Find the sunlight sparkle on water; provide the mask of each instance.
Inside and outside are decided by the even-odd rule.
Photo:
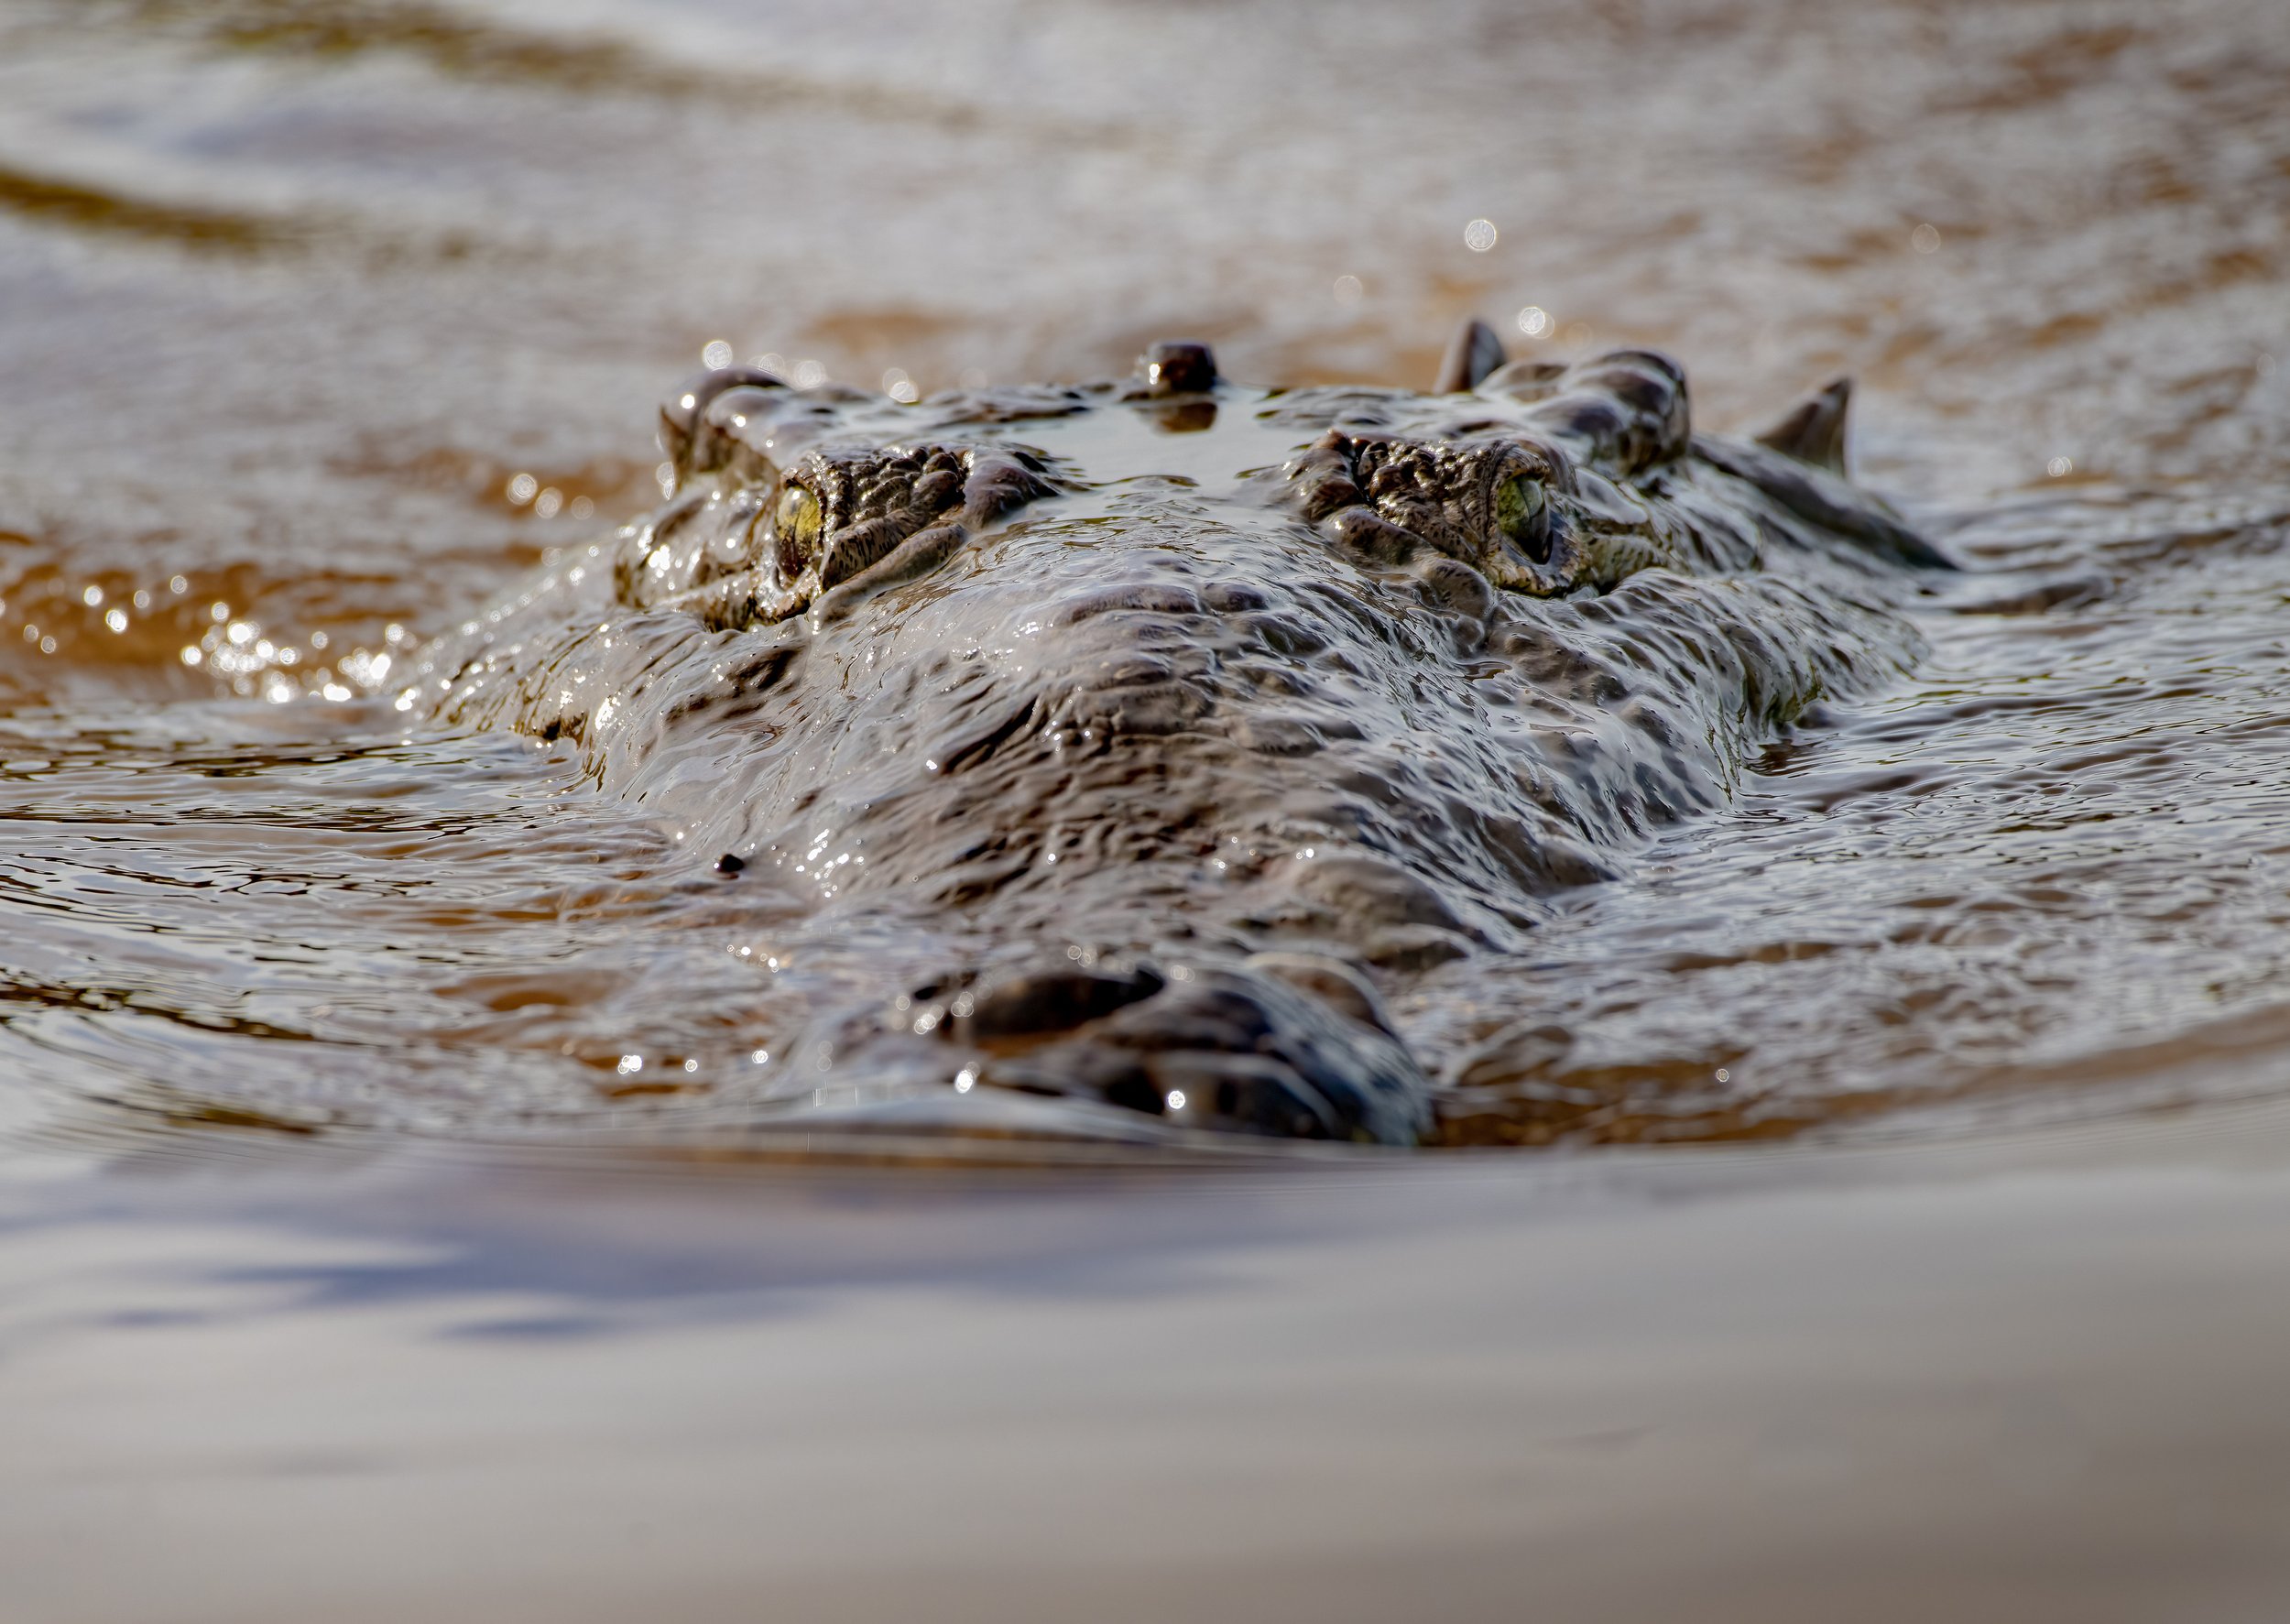
[[[1548,312],[1540,306],[1530,304],[1521,309],[1516,317],[1517,326],[1522,334],[1531,337],[1540,337],[1550,329],[1552,322]]]
[[[703,364],[711,370],[723,370],[731,366],[735,358],[734,347],[726,341],[719,339],[709,342],[703,347],[702,354]]]
[[[1364,286],[1359,278],[1347,274],[1336,278],[1333,287],[1333,299],[1338,306],[1349,307],[1358,304],[1364,296]]]
[[[1492,249],[1499,241],[1499,231],[1492,222],[1483,217],[1474,219],[1467,223],[1464,230],[1464,241],[1467,248],[1476,253],[1484,253]]]

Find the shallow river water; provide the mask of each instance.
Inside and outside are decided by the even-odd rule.
[[[1444,1585],[1447,1616],[1506,1616],[1523,1584],[1585,1618],[1721,1594],[1744,1616],[2123,1616],[2186,1596],[2252,1619],[2290,1583],[2280,1437],[2230,1424],[2289,1337],[2279,1302],[2290,1080],[2290,34],[2267,1],[2011,5],[1616,0],[1591,6],[739,5],[731,0],[12,0],[0,29],[0,1161],[5,1161],[0,1501],[27,1619],[272,1617],[353,1590],[363,1607],[569,1618],[668,1595],[728,1618],[776,1581],[794,1616],[892,1616],[948,1584],[959,1616],[1055,1617],[1125,1585],[1138,1611],[1387,1616]],[[1746,431],[1837,372],[1857,376],[1854,469],[1966,567],[1906,598],[1914,665],[1763,741],[1727,803],[1631,841],[1608,881],[1558,892],[1522,940],[1385,981],[1392,1021],[1443,1089],[1435,1144],[1541,1148],[1260,1160],[1181,1135],[1117,1151],[1077,1119],[1029,1184],[790,1162],[982,1155],[960,1140],[846,1137],[848,1095],[778,1086],[806,1010],[752,907],[681,848],[686,826],[597,786],[577,745],[446,726],[398,699],[436,640],[657,501],[654,402],[705,354],[907,398],[1122,373],[1149,341],[1195,336],[1251,385],[1428,385],[1452,325],[1477,313],[1526,357],[1656,344],[1689,368],[1696,426]],[[1513,1378],[1547,1381],[1520,1454],[1471,1430]],[[1696,1521],[1689,1491],[1744,1467],[1772,1516]],[[2108,1304],[2208,1327],[2202,1355],[2129,1339]],[[363,1520],[433,1556],[393,1575],[336,1534]],[[823,1395],[801,1438],[745,1407],[765,1389]],[[719,1508],[749,1488],[795,1520],[769,1541]],[[1356,1499],[1318,1526],[1290,1504],[1324,1470]],[[1115,448],[1200,479],[1183,435]],[[1807,1515],[1835,1537],[1810,1564],[1780,1536]],[[938,1344],[982,1373],[951,1387],[928,1373]],[[1957,1520],[1939,1486],[1990,1457]],[[1103,1520],[1058,1533],[1062,1481]],[[461,1542],[426,1506],[488,1507]],[[1788,1139],[1773,1159],[1680,1145]]]

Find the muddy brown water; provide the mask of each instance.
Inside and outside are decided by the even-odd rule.
[[[1766,1615],[2017,1598],[2078,1618],[2198,1595],[2218,1618],[2279,1597],[2281,1440],[2232,1428],[2285,1328],[2247,1305],[2277,1300],[2285,1164],[2270,1112],[2290,1077],[2290,801],[2282,790],[2290,600],[2290,35],[2264,0],[2155,5],[741,6],[726,0],[20,2],[0,12],[0,1117],[13,1449],[10,1565],[39,1619],[289,1613],[332,1584],[365,1586],[374,1610],[462,1597],[548,1617],[666,1594],[726,1612],[775,1572],[818,1616],[896,1616],[900,1586],[966,1576],[994,1616],[1058,1616],[1059,1599],[1137,1584],[1140,1606],[1398,1606],[1469,1575],[1454,1617],[1524,1584],[1508,1532],[1529,1531],[1544,1591],[1580,1617],[1707,1593],[1712,1573]],[[1054,1188],[827,1185],[786,1168],[847,1144],[758,1076],[784,1060],[789,1017],[763,936],[695,872],[671,823],[590,782],[575,747],[426,725],[395,707],[424,647],[657,498],[651,418],[660,387],[703,360],[766,357],[804,377],[925,397],[945,388],[1117,376],[1147,341],[1180,333],[1262,386],[1427,383],[1453,322],[1494,320],[1516,355],[1649,343],[1682,357],[1700,424],[1742,429],[1839,371],[1859,379],[1854,464],[1968,568],[1908,611],[1925,651],[1903,679],[1771,741],[1728,806],[1648,835],[1618,879],[1565,894],[1531,942],[1396,987],[1394,1019],[1467,1082],[1474,1048],[1508,1033],[1510,1060],[1484,1099],[1447,1114],[1447,1137],[1547,1149],[1108,1193],[1066,1165]],[[864,1498],[834,1440],[960,1499],[964,1461],[991,1458],[962,1540],[925,1532],[946,1499],[895,1499],[865,1584],[862,1516],[769,1560],[707,1507],[769,1471],[777,1433],[742,1407],[743,1358],[815,1383],[817,1462]],[[1198,1479],[1155,1452],[1152,1420],[1253,1416],[1260,1444],[1218,1467],[1303,1493],[1320,1461],[1359,1491],[1348,1521],[1167,1509]],[[314,1517],[292,1483],[438,1553],[431,1588],[311,1534],[308,1568],[233,1563]],[[1616,1141],[1790,1140],[1772,1162],[1722,1154],[1695,1199],[1568,1151]],[[1075,1534],[1049,1580],[1011,1531],[1057,1503],[1050,1484],[1104,1463],[1086,1502],[1150,1550]],[[1825,1515],[1819,1564],[1750,1513],[1716,1526],[1661,1486],[1734,1482],[1745,1460],[1779,1515]],[[1504,1347],[1554,1385],[1507,1457],[1464,1416],[1505,1391]],[[1065,1347],[1102,1374],[1147,1344],[1188,1374],[1102,1376],[1063,1363],[1034,1421],[1022,1350]],[[986,1362],[970,1386],[945,1387],[880,1353],[911,1336]],[[1405,1302],[1421,1335],[1336,1358],[1321,1336]],[[537,1498],[458,1546],[424,1507]],[[606,1492],[631,1436],[664,1533]],[[1253,1550],[1337,1577],[1284,1590],[1249,1574]],[[2179,1313],[2208,1335],[2174,1351],[2123,1317]],[[802,1298],[826,1340],[787,1342],[766,1305]],[[1936,1510],[1968,1460],[1989,1520]],[[626,1433],[597,1427],[582,1394],[618,1393]],[[1904,1540],[1953,1553],[1914,1590]],[[1652,1361],[1582,1398],[1599,1357]],[[1711,1306],[1735,1289],[1768,1316],[1763,1332]],[[1570,1342],[1532,1311],[1538,1292],[1579,1316]],[[155,1589],[117,1563],[145,1528]],[[1856,1362],[1892,1337],[1928,1367]],[[1129,1341],[1150,1302],[1183,1333]],[[1394,1482],[1439,1486],[1411,1522]],[[2111,1548],[2136,1582],[2086,1583]],[[856,1419],[894,1387],[900,1427]],[[1670,1554],[1632,1568],[1630,1530]]]

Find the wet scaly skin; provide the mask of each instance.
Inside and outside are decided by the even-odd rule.
[[[1253,392],[1223,382],[1204,346],[1161,345],[1130,384],[947,395],[900,413],[847,389],[791,390],[759,373],[707,378],[672,397],[662,423],[676,485],[667,504],[433,651],[411,695],[441,720],[577,740],[598,780],[656,812],[786,945],[764,996],[783,1007],[792,1062],[755,1100],[763,1111],[828,1076],[863,1109],[991,1127],[983,1101],[1054,1098],[1106,1122],[1410,1144],[1435,1131],[1453,1059],[1411,1047],[1388,1008],[1445,962],[1522,948],[1562,893],[1620,873],[1654,829],[1722,806],[1755,748],[1830,695],[1871,690],[1905,668],[1916,640],[1891,607],[1939,557],[1834,465],[1843,397],[1761,444],[1696,439],[1682,370],[1652,352],[1620,351],[1568,369],[1505,365],[1447,395],[1358,389]]]

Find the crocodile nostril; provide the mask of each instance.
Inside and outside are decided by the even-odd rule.
[[[1099,972],[1058,968],[1020,975],[1000,982],[975,997],[970,1012],[957,1016],[956,1030],[965,1036],[981,1039],[1020,1036],[1074,1028],[1160,992],[1164,985],[1161,975],[1148,966],[1139,966],[1126,971]]]
[[[1102,1085],[1103,1097],[1108,1104],[1154,1116],[1165,1115],[1170,1104],[1141,1068],[1134,1067]]]
[[[1214,354],[1207,344],[1189,341],[1170,341],[1154,344],[1140,358],[1139,370],[1150,395],[1161,396],[1205,393],[1216,386],[1219,378]]]

